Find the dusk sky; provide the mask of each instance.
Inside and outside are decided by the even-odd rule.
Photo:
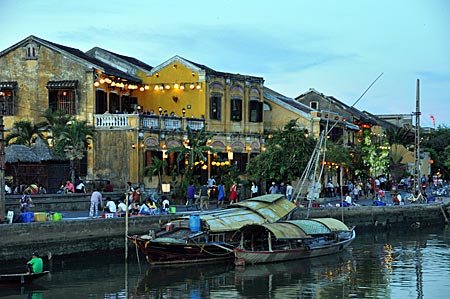
[[[313,88],[352,106],[375,79],[384,73],[354,107],[375,114],[409,114],[415,110],[416,94],[416,80],[420,78],[421,125],[431,127],[435,118],[436,126],[443,124],[450,126],[450,0],[344,0],[238,1],[160,1],[110,0],[106,1],[18,0],[0,0],[1,16],[0,52],[31,35],[60,44],[86,51],[96,46],[119,54],[134,57],[154,67],[175,55],[206,65],[215,70],[264,77],[266,86],[280,93],[293,98]]]

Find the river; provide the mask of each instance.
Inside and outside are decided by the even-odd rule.
[[[263,265],[248,265],[244,267],[236,267],[232,264],[201,265],[160,267],[149,267],[141,255],[139,261],[133,249],[129,264],[123,263],[123,255],[107,253],[76,258],[54,258],[45,265],[51,272],[50,276],[40,279],[30,286],[19,288],[0,288],[0,297],[7,298],[142,298],[281,298],[445,298],[450,294],[450,228],[437,228],[385,233],[366,233],[359,235],[350,247],[342,254],[305,260]],[[13,271],[13,267],[0,272]]]

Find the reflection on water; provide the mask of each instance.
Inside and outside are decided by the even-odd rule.
[[[148,267],[141,256],[139,265],[135,255],[126,266],[123,262],[123,256],[109,253],[95,256],[84,256],[77,258],[55,259],[46,265],[51,271],[51,275],[38,280],[34,285],[21,288],[0,288],[0,297],[5,298],[197,298],[432,298],[447,296],[450,289],[450,232],[444,228],[426,231],[413,231],[374,235],[368,234],[358,236],[348,250],[338,255],[281,263],[235,267],[232,263],[162,267]],[[2,273],[12,272],[23,269],[22,264],[8,269],[1,269]]]

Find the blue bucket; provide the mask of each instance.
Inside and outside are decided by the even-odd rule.
[[[21,222],[26,223],[33,222],[34,220],[34,213],[32,212],[22,212],[21,215]]]
[[[200,219],[199,215],[191,215],[189,220],[190,230],[192,232],[196,232],[200,231]]]

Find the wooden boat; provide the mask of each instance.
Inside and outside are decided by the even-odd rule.
[[[147,234],[139,236],[127,236],[130,240],[136,244],[145,255],[150,264],[169,264],[211,262],[228,260],[232,261],[234,256],[233,250],[234,246],[231,242],[233,234],[244,225],[249,224],[280,221],[287,218],[296,206],[279,194],[271,194],[253,198],[233,204],[228,208],[188,215],[173,219],[164,226],[165,230],[158,232],[151,231]]]
[[[17,286],[29,284],[33,282],[33,281],[42,277],[45,276],[51,272],[48,271],[43,271],[43,272],[35,274],[36,273],[26,274],[28,273],[7,274],[0,274],[0,286]]]
[[[318,218],[307,220],[297,220],[285,221],[274,223],[251,224],[243,227],[237,232],[235,238],[240,240],[234,251],[236,265],[276,262],[309,258],[337,253],[342,251],[354,240],[356,235],[353,228],[348,228],[345,224],[338,220],[331,218]]]

